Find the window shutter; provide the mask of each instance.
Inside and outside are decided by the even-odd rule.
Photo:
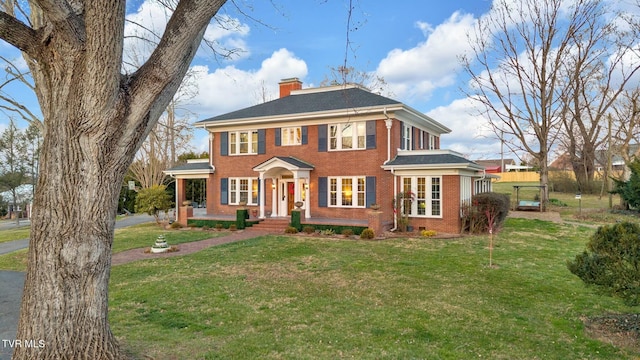
[[[306,145],[308,142],[308,127],[306,126],[302,126],[301,129],[301,141],[302,145]]]
[[[275,131],[275,146],[281,146],[281,128],[276,128]]]
[[[376,203],[376,177],[374,176],[367,176],[365,185],[366,187],[366,206],[368,209],[371,205]]]
[[[227,205],[229,196],[228,195],[228,178],[221,178],[221,183],[220,200],[220,204],[225,205]]]
[[[318,206],[321,207],[327,207],[328,197],[328,178],[326,177],[319,177],[318,180]]]
[[[258,194],[257,192],[258,197],[257,200],[257,204],[260,205],[261,195],[261,187],[260,185],[261,183],[259,178],[258,178],[253,181],[257,181],[257,188]]]
[[[405,126],[403,122],[401,122],[400,125],[400,144],[399,149],[404,150],[405,144]]]
[[[221,133],[220,134],[220,155],[223,156],[228,156],[229,148],[228,140],[229,136],[228,132],[223,132]]]
[[[375,149],[376,147],[376,121],[374,120],[370,120],[366,122],[366,149]]]
[[[412,150],[416,150],[417,148],[417,143],[416,128],[412,128],[411,131],[412,135],[411,139],[412,145]]]
[[[259,129],[258,132],[258,154],[265,154],[266,150],[266,130],[264,129]]]
[[[326,152],[327,150],[327,145],[328,127],[325,123],[324,125],[318,125],[318,152]]]

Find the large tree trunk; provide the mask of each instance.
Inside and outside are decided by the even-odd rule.
[[[107,321],[109,276],[117,201],[125,171],[134,155],[135,145],[118,142],[121,131],[113,124],[122,124],[128,112],[123,102],[111,101],[112,107],[106,107],[103,100],[108,99],[109,93],[96,91],[97,84],[69,70],[75,63],[70,55],[70,61],[48,71],[56,74],[57,86],[67,90],[57,92],[50,88],[42,92],[45,133],[32,219],[33,223],[28,254],[28,264],[17,338],[37,345],[35,349],[29,346],[15,347],[14,355],[16,359],[115,359],[122,358]],[[138,129],[138,138],[143,138],[145,127]],[[76,56],[77,64],[85,60]]]
[[[66,2],[38,2],[42,7],[43,20],[48,26],[40,32],[30,29],[0,13],[0,36],[37,59],[30,64],[44,120],[43,142],[38,182],[34,202],[28,264],[17,335],[21,345],[14,348],[14,359],[116,359],[124,358],[108,325],[108,289],[117,202],[124,175],[136,152],[174,95],[196,52],[207,25],[225,0],[180,0],[156,49],[145,64],[132,74],[121,74],[125,0],[84,2],[82,6],[72,7]]]

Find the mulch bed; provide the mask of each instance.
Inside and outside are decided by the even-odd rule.
[[[606,314],[608,315],[582,319],[585,325],[586,331],[589,336],[601,341],[612,344],[617,347],[630,350],[636,352],[640,352],[640,314]]]

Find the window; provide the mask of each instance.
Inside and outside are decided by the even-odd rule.
[[[436,136],[432,134],[429,134],[429,140],[428,144],[429,146],[429,150],[433,150],[436,149]]]
[[[441,192],[441,177],[417,176],[413,177],[403,177],[402,183],[404,192],[412,192],[414,200],[411,204],[411,211],[408,213],[412,216],[421,217],[441,217],[442,205]]]
[[[258,131],[249,131],[229,132],[229,154],[233,155],[244,154],[257,154],[258,150]]]
[[[298,145],[302,144],[302,127],[291,127],[289,128],[281,128],[281,143],[283,146]]]
[[[229,178],[229,204],[237,205],[241,202],[245,202],[249,205],[258,205],[258,179],[246,178]]]
[[[341,150],[362,149],[366,148],[366,122],[350,122],[348,123],[335,124],[329,126],[329,150]]]
[[[334,177],[329,179],[329,206],[336,207],[365,207],[366,191],[366,177]]]
[[[404,145],[404,150],[411,150],[412,148],[412,131],[413,127],[405,125],[404,128],[404,142],[403,147]]]

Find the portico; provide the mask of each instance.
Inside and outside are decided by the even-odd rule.
[[[303,209],[305,218],[311,218],[310,200],[311,194],[309,191],[310,181],[310,172],[314,169],[313,165],[293,157],[276,156],[254,167],[253,170],[259,173],[259,218],[263,219],[266,218],[266,211],[265,207],[267,194],[269,190],[265,185],[267,179],[270,179],[271,212],[271,217],[284,217],[289,216],[294,208],[296,203],[302,203],[301,209]]]

